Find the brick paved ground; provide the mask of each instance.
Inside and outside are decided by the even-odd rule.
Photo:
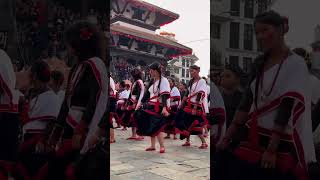
[[[131,134],[131,128],[126,131],[122,131],[119,129],[115,129],[116,139],[116,143],[110,145],[110,158],[111,180],[179,180],[209,180],[210,154],[209,148],[205,150],[199,150],[198,147],[201,143],[200,139],[195,136],[191,138],[191,147],[184,147],[180,146],[185,142],[180,140],[166,139],[165,143],[166,149],[166,153],[162,154],[159,153],[159,147],[157,143],[157,151],[151,152],[146,152],[145,148],[150,146],[150,140],[147,136],[144,141],[134,141],[126,140]],[[209,142],[209,138],[207,138],[208,144]]]

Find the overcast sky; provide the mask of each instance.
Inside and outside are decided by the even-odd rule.
[[[210,0],[198,0],[202,2],[200,3],[193,0],[143,0],[153,4],[176,13],[180,15],[179,19],[169,24],[162,27],[161,30],[171,32],[176,34],[176,38],[178,42],[191,48],[199,59],[199,60],[196,64],[201,67],[201,75],[204,76],[208,75],[208,72],[210,68]],[[195,40],[203,40],[197,42],[187,43]]]
[[[320,10],[319,12],[320,4],[320,0],[278,0],[271,9],[273,9],[281,14],[289,17],[289,24],[290,28],[289,32],[286,37],[288,45],[292,48],[299,47],[310,48],[310,44],[314,41],[314,29],[318,23],[320,25]]]

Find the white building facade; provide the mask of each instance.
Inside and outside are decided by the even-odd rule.
[[[199,59],[198,58],[198,57],[193,54],[194,55],[181,56],[171,60],[172,65],[171,66],[170,74],[171,76],[177,78],[175,79],[179,79],[180,82],[189,83],[190,79],[191,79],[190,72],[190,66],[194,65]],[[170,62],[169,63],[170,65]]]
[[[254,17],[259,13],[269,10],[274,1],[266,0],[213,0],[211,4],[211,32],[212,30],[211,38],[213,45],[221,54],[220,60],[222,65],[225,65],[227,63],[233,65],[237,65],[247,72],[254,59],[259,54],[257,44],[255,39],[254,26],[253,28]]]

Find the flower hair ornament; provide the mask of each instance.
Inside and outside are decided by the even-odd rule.
[[[81,29],[80,30],[80,38],[83,40],[88,40],[92,37],[93,33],[88,29],[90,28],[85,27]]]

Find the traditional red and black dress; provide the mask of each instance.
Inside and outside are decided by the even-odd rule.
[[[134,117],[137,124],[137,134],[141,136],[149,136],[153,137],[158,135],[161,131],[162,132],[167,124],[167,120],[161,113],[163,108],[167,108],[168,112],[170,108],[170,86],[168,81],[166,77],[161,77],[161,79],[156,81],[152,83],[144,97],[142,102],[144,103],[143,108],[135,112]]]
[[[140,107],[142,98],[144,94],[145,88],[142,80],[138,80],[134,82],[131,88],[131,92],[130,93],[129,98],[124,107],[124,113],[122,117],[121,118],[121,125],[125,126],[126,127],[136,127],[135,121],[133,115],[134,111],[137,110],[137,107]]]
[[[130,95],[130,91],[128,90],[123,90],[123,91],[119,93],[118,102],[117,100],[116,109],[116,116],[117,116],[116,120],[118,124],[121,124],[121,118],[123,117],[125,109],[125,105],[127,102]]]
[[[201,79],[197,81],[192,83],[191,87],[189,87],[189,95],[188,95],[186,104],[183,109],[180,109],[177,114],[175,120],[175,124],[176,128],[180,135],[180,139],[183,139],[191,135],[198,135],[203,133],[203,128],[207,125],[207,121],[206,114],[209,113],[207,95],[207,85],[205,79]],[[195,115],[191,112],[195,110]]]
[[[164,132],[170,134],[176,134],[175,123],[175,121],[174,120],[179,107],[181,102],[181,96],[179,91],[177,87],[173,87],[171,90],[170,95],[170,116],[168,118],[168,124],[165,129]]]
[[[109,118],[109,126],[110,128],[114,128],[113,124],[113,120],[116,118],[120,118],[116,115],[116,109],[117,101],[118,97],[117,99],[117,93],[114,80],[110,76],[109,89],[109,113],[110,111]]]
[[[0,141],[1,145],[0,152],[0,176],[1,176],[10,170],[13,164],[17,160],[19,141],[19,128],[20,124],[18,107],[19,95],[18,91],[15,90],[16,81],[16,77],[13,68],[13,66],[9,57],[4,51],[0,49]],[[5,177],[0,177],[1,178]]]
[[[89,141],[90,137],[95,135],[101,121],[106,110],[108,96],[107,73],[105,65],[101,59],[97,58],[92,58],[85,61],[83,61],[73,67],[70,73],[65,99],[57,119],[57,129],[61,128],[63,130],[60,134],[62,135],[61,140],[58,144],[55,157],[49,160],[48,167],[49,173],[46,179],[66,179],[65,174],[67,166],[70,167],[70,163],[75,162],[81,155],[86,153],[89,149]],[[72,149],[72,137],[76,134],[83,134],[81,149]]]
[[[210,129],[211,144],[215,144],[221,140],[224,135],[226,131],[226,113],[223,98],[218,88],[214,83],[215,82],[211,82],[210,85],[210,91],[211,89],[210,95],[209,110],[209,114],[207,115],[207,119],[209,124],[208,129]]]
[[[30,176],[34,176],[38,172],[39,168],[43,166],[48,160],[48,154],[42,154],[36,153],[36,144],[41,143],[46,144],[45,139],[49,136],[48,127],[54,124],[59,113],[61,105],[59,97],[51,90],[46,87],[43,89],[31,89],[25,97],[26,101],[23,106],[23,111],[21,112],[22,128],[22,143],[19,149],[19,160],[21,164],[25,167],[28,172]]]
[[[290,179],[307,180],[308,163],[316,162],[315,152],[312,135],[311,114],[310,105],[311,107],[311,93],[309,85],[307,81],[309,74],[304,60],[295,54],[291,54],[279,64],[277,64],[264,72],[260,72],[259,78],[254,78],[250,86],[245,93],[249,103],[245,106],[240,106],[242,112],[249,112],[249,119],[246,124],[247,132],[239,146],[233,149],[232,154],[224,157],[224,159],[220,159],[220,163],[224,164],[215,167],[224,167],[215,171],[224,173],[219,176],[225,179],[234,179],[234,177],[241,179],[247,179],[252,176],[255,179]],[[274,132],[280,136],[280,142],[277,149],[276,168],[271,170],[266,170],[261,167],[261,162],[262,155],[267,148],[271,137]],[[280,125],[285,127],[284,131],[279,132],[274,128]],[[227,173],[232,171],[232,174]]]

